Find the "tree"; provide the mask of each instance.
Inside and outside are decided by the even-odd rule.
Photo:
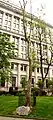
[[[25,12],[26,3],[28,3],[24,1],[26,0],[23,0],[23,7],[20,2],[20,4],[21,6],[23,18],[23,27],[24,31],[25,41],[27,41],[28,47],[28,54],[29,68],[29,76],[27,88],[26,101],[26,105],[29,106],[30,106],[31,91],[31,87],[32,75],[32,70],[34,67],[35,69],[37,62],[39,66],[41,71],[42,84],[42,88],[44,88],[44,82],[48,74],[50,66],[52,63],[52,57],[53,51],[51,37],[50,31],[47,26],[47,25],[44,21],[40,19],[42,17],[40,17],[36,19],[36,17],[34,20],[32,13],[30,14],[29,19],[30,19],[29,22],[29,31],[27,31],[27,17],[28,15],[26,11]],[[35,49],[32,50],[31,45],[33,37],[31,40],[31,33],[34,38],[34,34],[37,40],[38,38],[40,49],[40,61],[39,63],[36,59],[36,55],[32,55],[35,54]],[[50,44],[48,49],[46,46],[46,50],[48,50],[47,53],[50,51],[50,58],[48,57],[48,53],[46,57],[43,55],[44,53],[42,49],[42,48],[44,41],[47,46],[48,44],[49,40],[48,42],[48,38],[49,36]],[[42,61],[46,61],[47,66],[47,70],[45,75],[44,77],[43,68],[43,64],[44,62]],[[36,29],[35,28],[35,33],[36,34],[32,33],[32,31],[34,27],[34,24]],[[33,62],[33,66],[32,64]],[[43,6],[42,7],[43,9]]]
[[[11,42],[10,43],[9,36],[8,35],[4,33],[0,33],[0,83],[4,81],[4,80],[8,81],[10,77],[11,72],[10,65],[10,58],[13,58],[14,48],[15,50],[15,44]]]
[[[38,34],[37,38],[38,36],[39,43],[40,55],[39,53],[40,57],[40,61],[39,62],[41,74],[42,82],[42,90],[44,87],[44,82],[48,74],[49,70],[50,67],[53,61],[52,58],[53,60],[53,48],[52,35],[51,31],[48,27],[46,23],[42,20],[40,18],[42,17],[39,17],[38,22],[36,25],[36,33]],[[46,71],[44,76],[43,68],[43,64],[46,64],[47,68],[46,66]],[[46,50],[46,55],[44,55],[44,49]],[[42,7],[41,11],[43,11],[43,6],[40,7]],[[44,48],[44,47],[45,47],[46,48]]]
[[[23,24],[24,34],[25,40],[27,43],[28,47],[27,56],[28,54],[29,68],[29,76],[27,84],[27,88],[26,97],[26,106],[31,106],[31,90],[32,76],[32,71],[36,66],[36,55],[34,47],[32,50],[31,46],[31,42],[32,44],[31,39],[31,34],[33,26],[32,19],[32,13],[30,16],[29,27],[29,31],[27,31],[27,12],[25,10],[25,6],[26,8],[27,0],[25,3],[25,0],[23,0],[23,7],[20,2],[23,18]]]

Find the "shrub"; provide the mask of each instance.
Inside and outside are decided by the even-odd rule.
[[[46,91],[36,87],[32,88],[32,96],[34,91],[35,91],[37,97],[39,95],[40,96],[44,96],[48,93]]]
[[[36,96],[37,96],[39,95],[39,91],[40,89],[36,87],[32,88],[31,91],[33,96],[33,92],[36,92]]]
[[[8,95],[9,93],[10,92],[4,91],[0,91],[0,95]]]
[[[12,94],[13,94],[13,87],[10,87],[9,89],[9,93]]]
[[[41,96],[46,96],[47,94],[47,92],[43,90],[40,89],[39,94]]]
[[[42,89],[42,80],[38,80],[37,84],[40,89]]]
[[[19,106],[25,105],[25,96],[23,94],[19,94],[18,105]]]
[[[5,91],[0,91],[0,95],[4,95]]]
[[[15,90],[11,93],[15,96],[19,95],[18,94],[17,90]]]
[[[53,88],[53,80],[48,80],[48,84],[47,82],[48,88]]]

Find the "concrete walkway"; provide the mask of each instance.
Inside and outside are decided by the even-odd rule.
[[[4,117],[0,116],[0,120],[32,120],[34,119],[30,119],[18,118],[6,117]]]

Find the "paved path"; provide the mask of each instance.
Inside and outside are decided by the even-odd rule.
[[[34,119],[30,119],[18,118],[6,117],[4,117],[0,116],[0,120],[32,120]]]

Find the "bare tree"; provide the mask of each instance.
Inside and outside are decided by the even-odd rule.
[[[40,51],[40,62],[39,60],[41,74],[42,82],[42,88],[44,88],[44,82],[47,77],[49,70],[50,67],[52,63],[53,55],[53,48],[52,35],[51,31],[48,27],[48,26],[44,21],[40,19],[42,17],[39,17],[38,22],[38,24],[36,24],[36,30],[38,34],[39,45]],[[43,64],[45,64],[47,66],[45,75],[44,76],[43,68]],[[43,46],[45,46],[46,53],[46,57],[44,54],[44,51]],[[43,5],[41,10],[42,12],[43,10]],[[49,57],[48,55],[49,53]]]
[[[34,49],[32,51],[31,44],[31,36],[32,24],[33,26],[32,21],[32,14],[30,14],[30,19],[29,24],[30,28],[28,33],[27,31],[27,27],[26,23],[27,19],[27,14],[28,16],[29,18],[29,16],[25,10],[25,9],[27,2],[27,0],[25,3],[25,0],[23,0],[23,8],[21,4],[22,3],[20,3],[23,16],[23,27],[24,31],[25,41],[27,42],[28,48],[27,52],[28,56],[29,66],[29,76],[27,84],[27,88],[26,97],[26,106],[31,106],[31,90],[32,76],[32,69],[36,67],[36,55]]]
[[[25,3],[25,0],[23,0],[23,7],[20,2],[23,17],[23,23],[24,33],[25,41],[27,42],[28,46],[28,54],[29,68],[29,75],[27,87],[26,98],[26,106],[31,106],[31,86],[32,76],[32,72],[33,66],[35,68],[37,63],[38,63],[36,60],[35,53],[34,49],[32,52],[31,45],[31,41],[32,43],[31,39],[31,35],[32,27],[34,27],[34,22],[35,24],[36,30],[36,34],[35,35],[37,39],[37,35],[38,33],[38,37],[40,48],[40,62],[39,63],[41,72],[42,84],[42,89],[44,86],[44,82],[48,74],[50,65],[51,65],[52,61],[52,46],[51,39],[50,30],[48,34],[47,30],[47,26],[44,21],[43,21],[39,18],[40,19],[35,19],[35,22],[31,13],[30,16],[25,10],[27,2],[27,0]],[[42,46],[44,42],[45,41],[48,46],[47,36],[48,36],[51,44],[49,48],[50,48],[50,50],[51,56],[49,60],[48,56],[48,54],[46,58],[43,54],[42,47]],[[47,70],[45,75],[44,77],[43,68],[43,61],[46,60],[47,68]],[[26,20],[27,22],[27,17],[29,17],[30,21],[29,19],[30,28],[30,32],[27,32],[27,24]],[[36,22],[37,20],[37,24]]]

